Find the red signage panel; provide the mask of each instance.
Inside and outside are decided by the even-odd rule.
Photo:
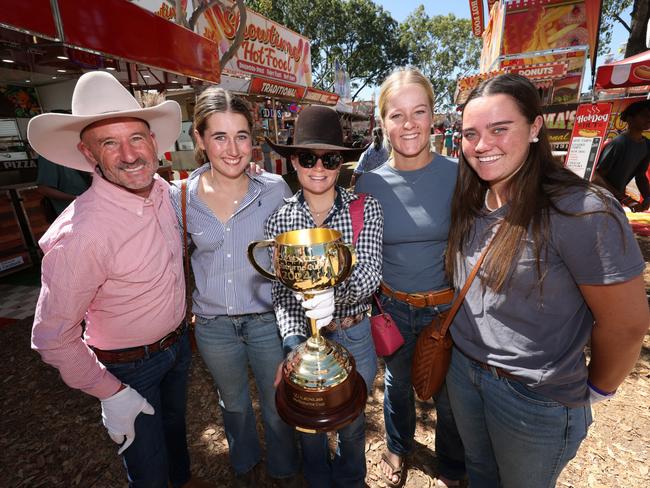
[[[308,87],[304,97],[304,101],[313,103],[317,104],[328,105],[336,105],[339,99],[339,95],[335,93],[329,92]]]
[[[524,76],[532,80],[538,80],[557,79],[564,78],[567,74],[567,63],[563,61],[561,62],[536,64],[523,66],[519,66],[507,69],[507,71]]]
[[[302,100],[305,94],[306,88],[302,86],[287,84],[262,78],[258,78],[254,77],[251,81],[249,91],[249,93],[263,95],[271,97],[284,98],[294,100]]]
[[[152,13],[125,0],[103,0],[99,2],[89,2],[85,0],[66,0],[58,3],[64,28],[65,42],[73,45],[107,54],[116,57],[172,72],[216,83],[220,80],[219,56],[217,46],[214,42]]]
[[[48,37],[57,38],[57,33],[53,15],[50,4],[50,0],[3,0],[0,10],[0,23],[36,34],[42,34]]]
[[[473,34],[477,37],[481,37],[483,33],[484,29],[484,21],[483,4],[483,0],[469,0],[470,11],[471,15],[472,27]]]
[[[599,103],[595,104],[583,104],[578,106],[568,151],[565,163],[566,167],[585,179],[590,180],[599,157],[607,131],[612,107],[610,103]]]

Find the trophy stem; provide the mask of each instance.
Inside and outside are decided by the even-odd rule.
[[[312,337],[317,339],[320,337],[319,330],[317,326],[316,319],[310,319],[312,318],[309,319],[310,323]]]

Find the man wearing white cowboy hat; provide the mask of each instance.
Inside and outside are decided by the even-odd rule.
[[[42,287],[35,314],[31,347],[40,353],[44,361],[57,368],[66,384],[101,399],[103,423],[122,454],[131,487],[208,486],[202,481],[191,479],[185,425],[187,382],[191,353],[185,322],[185,291],[181,242],[177,221],[169,199],[168,184],[157,175],[158,153],[172,145],[180,132],[181,113],[177,102],[168,101],[145,110],[113,76],[104,72],[91,72],[80,77],[73,94],[71,115],[50,113],[32,118],[28,126],[28,139],[35,150],[45,158],[65,166],[94,173],[91,188],[66,209],[38,242],[44,253],[42,264]],[[81,322],[86,319],[83,337]]]

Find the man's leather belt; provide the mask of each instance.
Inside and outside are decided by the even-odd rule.
[[[365,312],[351,316],[345,317],[341,319],[336,319],[329,323],[324,329],[330,332],[334,331],[338,329],[347,329],[352,327],[362,321],[366,316]]]
[[[450,303],[454,297],[454,290],[450,288],[426,293],[417,293],[411,294],[395,290],[393,290],[382,282],[380,285],[381,292],[385,295],[418,308],[441,305]]]
[[[145,357],[150,354],[166,350],[174,344],[180,339],[187,328],[184,320],[177,328],[159,340],[151,344],[136,347],[117,350],[102,350],[97,348],[91,347],[98,359],[103,363],[124,363],[136,361]]]

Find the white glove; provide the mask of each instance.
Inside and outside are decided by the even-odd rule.
[[[319,330],[320,329],[330,324],[333,319],[333,315],[335,310],[334,295],[334,288],[330,288],[325,290],[313,292],[309,293],[315,296],[307,301],[302,293],[296,293],[294,296],[301,304],[304,309],[307,316],[312,319],[316,319],[316,324]]]
[[[592,405],[602,401],[607,400],[611,398],[615,395],[615,392],[609,393],[610,394],[605,394],[596,388],[588,381],[587,383],[589,388],[589,396],[590,404]]]
[[[141,396],[138,392],[127,385],[126,387],[110,397],[101,401],[102,411],[102,420],[112,440],[121,445],[117,455],[121,455],[133,442],[135,437],[134,423],[136,418],[140,412],[151,415],[153,415],[155,411],[145,398]]]

